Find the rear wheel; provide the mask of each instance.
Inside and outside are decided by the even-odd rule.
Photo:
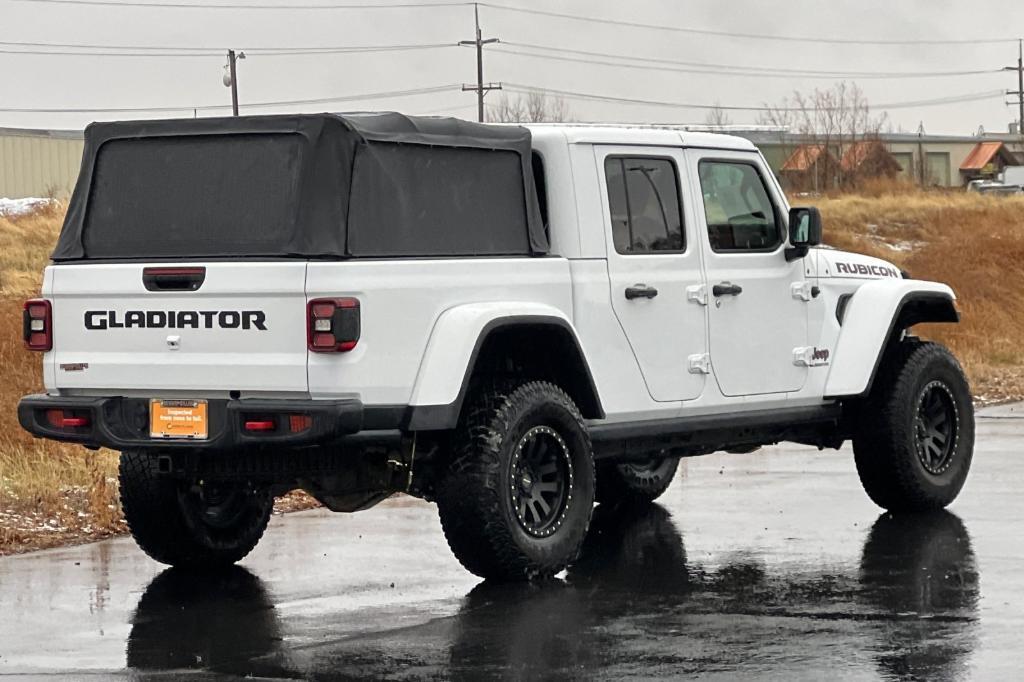
[[[577,407],[565,392],[548,382],[530,382],[517,387],[493,387],[473,392],[453,437],[452,455],[441,476],[436,495],[442,526],[452,551],[467,570],[486,579],[519,580],[553,575],[568,566],[578,555],[590,521],[594,499],[594,468],[590,438]]]
[[[858,429],[853,441],[857,470],[863,485],[870,498],[881,507],[894,511],[921,511],[941,509],[954,500],[964,484],[971,464],[974,440],[974,421],[972,401],[966,377],[954,356],[941,345],[914,341],[903,341],[880,368],[875,388],[861,411]]]
[[[597,502],[614,504],[621,501],[630,502],[649,502],[655,500],[667,490],[674,478],[678,467],[679,459],[674,457],[652,459],[646,462],[631,462],[606,464],[599,468],[597,474]]]
[[[248,554],[258,543],[268,523],[274,500],[266,489],[252,487],[245,483],[229,482],[184,481],[159,473],[157,456],[149,451],[125,451],[120,456],[120,489],[123,511],[132,534],[138,545],[154,560],[170,565],[194,568],[212,568],[233,564]]]

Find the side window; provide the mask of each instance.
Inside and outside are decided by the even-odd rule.
[[[619,254],[639,254],[655,252],[682,252],[685,248],[680,200],[678,173],[673,160],[664,158],[608,156],[605,160],[605,174],[608,190],[614,245]]]
[[[749,163],[722,161],[700,161],[699,173],[711,249],[717,252],[773,250],[782,242],[780,226],[772,203],[762,178],[755,167]]]

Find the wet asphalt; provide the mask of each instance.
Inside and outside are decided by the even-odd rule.
[[[409,499],[391,501],[367,512],[342,516],[318,510],[274,518],[263,542],[241,565],[224,574],[204,577],[165,569],[145,557],[129,538],[0,559],[0,676],[217,678],[230,677],[326,679],[587,679],[658,678],[830,680],[1003,680],[1024,678],[1024,500],[1020,456],[1024,440],[1024,404],[981,411],[973,470],[959,500],[946,513],[895,517],[874,507],[860,489],[849,448],[821,453],[806,447],[767,448],[747,455],[717,455],[688,460],[660,504],[641,509],[598,509],[581,560],[558,580],[546,585],[489,585],[462,570],[445,545],[433,505]]]

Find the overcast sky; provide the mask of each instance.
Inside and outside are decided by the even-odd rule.
[[[229,114],[230,96],[221,81],[224,48],[324,47],[455,43],[473,37],[473,10],[470,6],[386,9],[308,9],[310,4],[395,4],[395,0],[213,0],[216,4],[291,5],[286,9],[219,9],[80,5],[73,0],[0,0],[0,41],[14,42],[210,48],[218,54],[184,57],[11,54],[27,46],[0,46],[0,126],[77,129],[96,119],[192,116],[191,106],[226,105],[219,111],[199,111],[199,115]],[[615,66],[595,62],[623,62],[619,55],[658,60],[671,69],[692,68],[670,62],[791,70],[874,73],[993,71],[972,75],[888,79],[853,77],[874,106],[977,94],[968,102],[887,109],[892,125],[914,132],[922,121],[928,133],[971,134],[981,126],[990,131],[1004,131],[1017,114],[997,92],[1016,88],[1016,73],[995,71],[1017,61],[1017,43],[972,42],[938,44],[866,45],[734,38],[571,20],[481,6],[484,37],[499,37],[504,44],[485,48],[485,79],[583,94],[662,102],[748,106],[776,103],[793,91],[830,87],[838,78],[766,73],[750,75],[694,73]],[[637,23],[748,34],[888,41],[991,41],[1024,35],[1024,3],[1018,1],[894,0],[825,1],[819,0],[633,0],[565,0],[558,2],[495,0],[499,4]],[[472,48],[443,48],[356,54],[250,55],[238,65],[242,113],[379,109],[475,117],[474,94],[459,92],[457,84],[476,80]],[[704,110],[567,98],[574,120],[702,123]],[[361,101],[255,108],[250,103],[362,95],[448,86],[445,91]],[[115,108],[182,107],[179,111],[146,113],[24,113],[9,109]],[[542,59],[503,51],[538,52],[528,44],[578,52],[544,52],[567,59]],[[754,123],[757,112],[729,112],[733,123]],[[201,0],[136,0],[146,2],[202,5]]]

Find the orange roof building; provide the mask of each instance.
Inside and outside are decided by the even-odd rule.
[[[834,187],[837,181],[839,162],[831,152],[822,145],[801,145],[792,152],[780,169],[780,175],[785,182],[789,189],[805,191],[823,191]]]
[[[993,177],[1007,165],[1014,165],[1016,161],[1014,156],[1002,141],[989,141],[987,142],[979,142],[971,151],[960,165],[960,172],[967,180],[979,177]]]

